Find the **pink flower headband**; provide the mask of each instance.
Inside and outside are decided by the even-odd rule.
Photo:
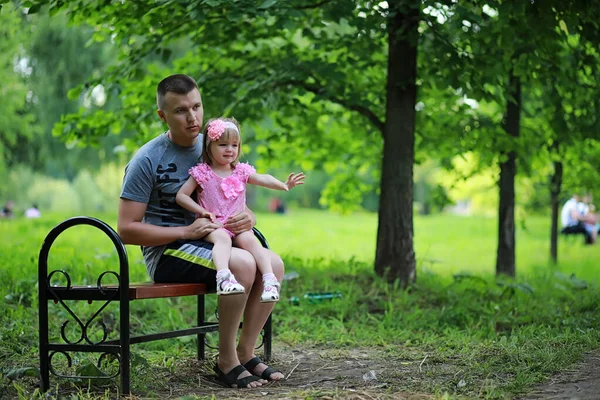
[[[226,129],[233,129],[239,133],[237,126],[232,122],[228,121],[224,121],[220,119],[218,119],[211,122],[208,127],[207,132],[208,138],[212,141],[218,141]]]

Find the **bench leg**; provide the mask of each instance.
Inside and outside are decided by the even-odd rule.
[[[198,295],[197,304],[197,320],[198,326],[202,326],[205,321],[205,300],[204,295]],[[197,334],[197,350],[198,360],[204,360],[205,356],[205,334]]]
[[[128,291],[121,291],[125,293],[125,295],[121,294],[119,304],[120,302],[120,375],[122,395],[128,396],[130,393],[130,342],[129,319],[130,315],[129,300],[126,296]]]
[[[49,354],[48,345],[49,341],[48,336],[48,304],[45,291],[45,281],[40,280],[39,285],[39,346],[40,368],[40,391],[43,393],[49,389]]]

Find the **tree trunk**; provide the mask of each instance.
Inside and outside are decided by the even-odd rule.
[[[499,189],[500,193],[499,204],[498,245],[496,267],[496,275],[502,274],[514,277],[516,272],[515,257],[515,220],[514,216],[515,200],[516,153],[516,151],[512,149],[505,154],[506,160],[500,162],[500,170]],[[508,135],[515,139],[519,136],[521,100],[521,88],[520,79],[514,76],[512,69],[509,76],[508,89],[507,111],[504,125],[504,129]]]
[[[379,276],[384,276],[390,281],[399,280],[404,288],[416,280],[416,265],[413,241],[413,176],[415,119],[418,31],[421,4],[420,0],[396,0],[388,2],[390,14],[388,20],[388,62],[386,94],[386,121],[383,132],[384,142],[381,178],[375,270]]]
[[[551,245],[550,252],[552,263],[557,264],[558,252],[557,242],[558,240],[558,229],[559,207],[559,196],[561,192],[562,185],[563,167],[562,162],[558,161],[553,162],[554,168],[554,172],[551,178],[550,186],[551,204]]]

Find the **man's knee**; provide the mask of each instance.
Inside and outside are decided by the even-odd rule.
[[[229,267],[236,277],[236,279],[245,285],[253,283],[257,268],[256,263],[253,256],[248,252],[233,246],[229,263]]]

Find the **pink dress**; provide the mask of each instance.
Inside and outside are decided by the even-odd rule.
[[[256,172],[255,168],[247,163],[241,163],[237,164],[231,175],[225,178],[218,176],[207,163],[200,163],[190,169],[189,173],[195,180],[202,190],[198,192],[198,202],[204,208],[215,215],[218,222],[223,223],[230,217],[244,210],[246,205],[246,200],[245,191],[247,182],[250,175]],[[232,238],[236,235],[231,232],[226,230]]]

